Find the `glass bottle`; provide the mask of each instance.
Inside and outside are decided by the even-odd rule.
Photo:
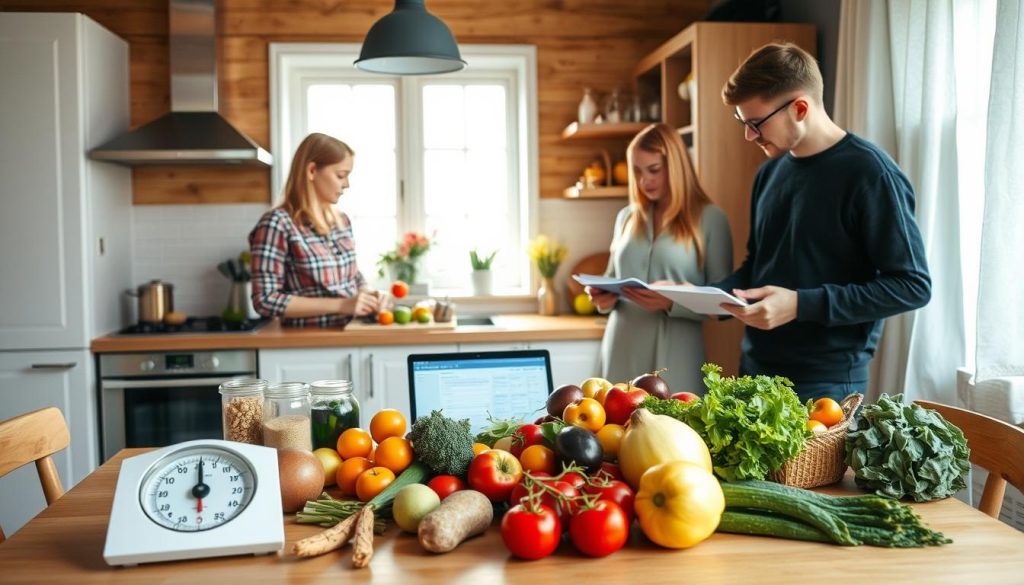
[[[222,397],[222,414],[223,436],[225,440],[258,445],[263,445],[262,425],[263,421],[264,393],[269,383],[264,379],[242,378],[227,381],[220,385],[219,392]]]
[[[617,123],[622,121],[622,106],[620,102],[619,89],[614,89],[609,96],[605,104],[604,115],[605,121],[609,123]]]
[[[347,380],[322,380],[311,383],[311,422],[313,448],[327,447],[335,450],[340,434],[350,428],[358,428],[360,424],[360,406],[353,393],[353,383]]]
[[[300,382],[283,382],[266,388],[263,412],[263,444],[268,447],[280,448],[295,448],[312,450],[310,419],[311,410],[310,403],[310,388],[308,384]]]
[[[598,105],[590,88],[584,88],[584,94],[578,108],[578,119],[579,123],[584,124],[593,123],[598,113]]]

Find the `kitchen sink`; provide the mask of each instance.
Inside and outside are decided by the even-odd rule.
[[[494,326],[495,324],[491,316],[460,316],[456,318],[459,326]]]

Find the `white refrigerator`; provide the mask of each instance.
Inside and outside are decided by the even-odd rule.
[[[91,338],[123,326],[118,294],[130,286],[131,172],[126,168],[87,159],[87,150],[128,129],[130,113],[128,43],[82,14],[0,12],[0,339],[0,421],[47,405],[61,408],[70,429],[71,445],[54,457],[64,488],[69,489],[98,465],[98,431],[95,364],[89,348]],[[9,537],[46,506],[34,465],[29,464],[0,479],[0,525]]]

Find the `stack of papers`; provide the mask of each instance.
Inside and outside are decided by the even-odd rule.
[[[720,289],[712,287],[683,285],[650,285],[639,279],[634,278],[618,279],[596,275],[584,274],[575,274],[572,278],[583,285],[588,286],[621,295],[624,288],[632,287],[643,288],[654,291],[695,313],[709,315],[727,315],[730,314],[718,305],[725,304],[740,306],[748,306],[747,302]]]

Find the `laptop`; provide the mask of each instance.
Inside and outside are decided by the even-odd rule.
[[[418,354],[408,355],[408,368],[411,420],[430,415],[432,410],[442,410],[445,416],[454,419],[469,419],[473,434],[478,433],[488,426],[488,416],[498,419],[517,418],[529,423],[545,413],[546,401],[553,388],[549,352],[545,350],[519,350],[511,351]]]

